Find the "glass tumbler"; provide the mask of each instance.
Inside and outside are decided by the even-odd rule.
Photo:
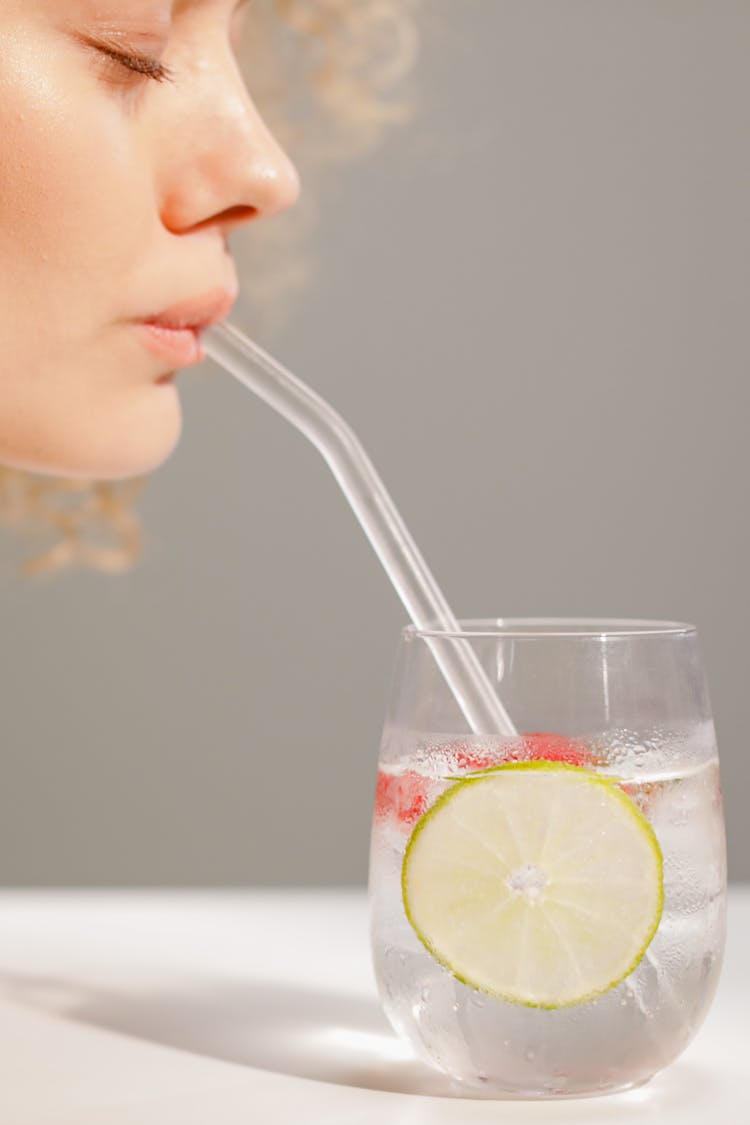
[[[610,1093],[644,1083],[681,1053],[700,1026],[716,989],[725,941],[726,855],[718,757],[708,694],[695,627],[679,623],[629,620],[484,619],[460,621],[458,633],[407,626],[402,632],[380,752],[371,841],[369,885],[372,952],[378,987],[386,1015],[422,1059],[452,1078],[455,1091],[473,1097],[552,1098]],[[454,645],[470,645],[513,721],[517,735],[472,732],[439,670],[440,656]]]

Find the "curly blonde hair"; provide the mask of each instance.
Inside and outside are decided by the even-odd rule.
[[[414,63],[418,44],[412,10],[418,0],[256,0],[249,10],[241,53],[242,62],[252,59],[250,90],[268,123],[299,168],[306,189],[301,203],[288,215],[243,233],[256,266],[242,292],[256,318],[278,310],[280,295],[306,282],[310,272],[298,249],[315,216],[308,185],[311,179],[330,162],[371,152],[389,125],[406,120],[413,110],[397,90]],[[53,534],[57,542],[22,561],[17,573],[24,578],[46,575],[76,566],[114,574],[130,571],[144,552],[144,531],[134,508],[151,476],[104,482],[51,477],[0,466],[0,523],[29,540]]]

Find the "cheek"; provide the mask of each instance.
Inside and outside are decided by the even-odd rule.
[[[85,60],[67,51],[41,50],[35,40],[25,52],[17,37],[8,45],[0,32],[0,330],[4,350],[0,360],[0,463],[42,473],[115,479],[152,471],[170,454],[180,436],[181,416],[176,388],[157,388],[132,362],[133,351],[111,347],[111,322],[132,312],[125,296],[153,239],[158,217],[154,204],[151,161],[142,145],[138,125],[111,93],[91,79]]]
[[[0,105],[0,131],[4,156],[0,165],[0,255],[5,265],[0,283],[4,327],[34,319],[38,325],[66,323],[66,335],[91,319],[92,311],[104,306],[137,258],[138,235],[148,229],[152,203],[147,161],[139,150],[137,129],[106,89],[100,88],[83,69],[87,63],[63,57],[55,60],[49,52],[44,55],[44,70],[37,50],[14,49],[10,60],[3,59]]]

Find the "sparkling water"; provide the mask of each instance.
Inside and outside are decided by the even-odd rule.
[[[711,724],[687,731],[613,732],[585,739],[596,758],[595,772],[618,779],[653,827],[663,855],[664,907],[658,930],[635,971],[608,992],[579,1005],[548,1011],[510,1003],[465,986],[429,954],[407,919],[402,901],[401,872],[406,843],[419,818],[452,783],[449,779],[525,755],[518,740],[433,735],[429,737],[386,731],[380,759],[370,861],[371,930],[375,970],[383,1006],[394,1027],[410,1040],[421,1058],[444,1069],[469,1096],[533,1092],[556,1096],[594,1093],[638,1084],[669,1063],[686,1047],[704,1018],[716,988],[724,946],[726,858],[718,763]]]

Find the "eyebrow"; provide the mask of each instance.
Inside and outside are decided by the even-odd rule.
[[[185,7],[201,7],[209,0],[177,0],[177,5],[184,3]],[[251,1],[252,0],[236,0],[231,10],[233,16],[241,9],[248,7]]]
[[[251,0],[236,0],[232,10],[233,13],[244,7],[248,6]],[[198,7],[202,5],[202,0],[186,0],[186,6],[194,6]]]

